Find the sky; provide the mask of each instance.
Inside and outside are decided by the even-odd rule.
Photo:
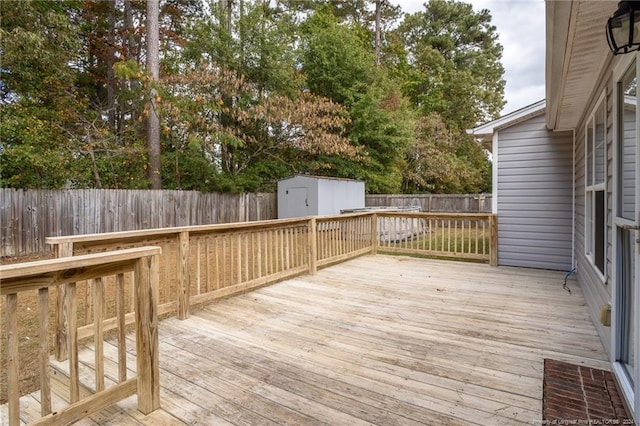
[[[544,85],[545,71],[545,11],[544,0],[461,0],[472,5],[475,11],[487,9],[491,12],[492,22],[499,34],[499,40],[504,49],[502,63],[505,69],[504,77],[506,81],[505,96],[507,102],[501,113],[504,114],[511,112],[541,100],[545,97]],[[423,5],[426,0],[392,0],[391,4],[399,4],[406,13],[413,13],[424,9]]]

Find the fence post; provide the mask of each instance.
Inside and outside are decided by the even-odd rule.
[[[317,272],[317,222],[315,217],[311,217],[309,220],[309,251],[308,249],[309,257],[309,274],[314,276]]]
[[[498,266],[498,230],[497,215],[492,213],[489,217],[490,229],[490,266]]]
[[[135,265],[136,308],[135,312],[136,322],[136,347],[138,410],[147,415],[160,407],[159,358],[158,323],[157,307],[158,301],[158,275],[159,255],[155,255],[138,259]]]
[[[379,242],[378,233],[378,215],[374,212],[371,217],[372,218],[371,227],[371,238],[372,254],[375,255],[377,254],[378,246]]]
[[[177,310],[178,318],[182,320],[187,319],[190,314],[190,283],[189,260],[189,231],[184,231],[179,233],[178,238],[178,267]]]
[[[56,308],[55,331],[55,340],[54,344],[55,356],[58,361],[64,361],[68,358],[68,353],[67,349],[69,333],[68,324],[67,311],[66,307],[69,305],[68,294],[68,284],[57,286]],[[66,242],[55,245],[55,254],[57,258],[69,257],[73,256],[73,242]]]

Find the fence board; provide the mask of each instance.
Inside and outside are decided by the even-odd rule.
[[[9,188],[0,188],[0,257],[16,256],[50,251],[51,249],[45,242],[45,237],[87,234],[172,227],[274,219],[276,215],[276,195],[267,193],[244,194],[203,193],[192,191],[162,190],[123,190],[101,189],[57,190],[17,190]]]
[[[365,200],[366,207],[419,207],[422,212],[447,213],[491,213],[491,195],[483,194],[406,194],[402,195],[382,194],[366,195]]]

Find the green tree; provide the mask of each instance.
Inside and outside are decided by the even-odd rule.
[[[329,13],[324,8],[312,14],[303,26],[303,31],[300,63],[302,71],[305,75],[308,88],[314,93],[327,97],[347,107],[351,107],[375,80],[376,76],[373,53],[364,41],[364,34],[361,27],[353,27],[339,23],[336,17]]]
[[[75,74],[72,64],[78,64],[80,48],[69,14],[77,12],[79,6],[75,3],[62,4],[44,1],[24,1],[17,8],[15,4],[4,2],[0,3],[0,39],[2,55],[2,65],[0,69],[1,92],[0,149],[0,185],[24,188],[53,188],[60,187],[73,178],[76,167],[72,146],[76,144],[77,119],[82,107],[81,101],[75,89]]]
[[[387,77],[386,70],[377,68],[371,42],[371,35],[362,25],[342,23],[325,8],[317,11],[305,22],[304,26],[301,61],[309,89],[313,92],[330,98],[348,108],[350,123],[346,134],[353,144],[361,148],[365,155],[356,162],[348,159],[324,156],[314,161],[305,161],[303,171],[340,177],[363,179],[369,192],[397,192],[401,188],[404,151],[413,135],[415,120],[410,105],[398,89],[399,85]]]
[[[406,65],[399,64],[405,81],[406,95],[425,113],[437,112],[446,122],[455,124],[460,128],[468,128],[486,120],[496,118],[504,104],[504,70],[500,61],[502,52],[495,26],[491,25],[491,17],[488,10],[473,11],[472,5],[454,0],[430,0],[425,6],[425,10],[406,16],[397,32],[405,44],[407,55],[395,57],[406,61]]]

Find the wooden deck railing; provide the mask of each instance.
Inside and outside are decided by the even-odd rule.
[[[19,388],[18,383],[19,351],[18,306],[20,294],[29,291],[38,291],[38,310],[41,419],[29,424],[70,424],[134,394],[138,394],[138,409],[146,414],[159,408],[159,383],[157,311],[158,270],[160,247],[141,247],[130,249],[56,259],[0,266],[0,294],[5,298],[7,339],[8,424],[12,426],[20,424]],[[63,319],[66,351],[69,362],[69,405],[52,413],[52,401],[49,356],[49,293],[51,288],[64,289],[64,297],[59,299]],[[77,313],[78,309],[77,281],[87,282],[93,298],[93,330],[95,350],[95,357],[93,386],[81,382],[79,376]],[[116,314],[114,323],[118,329],[119,373],[115,384],[107,387],[105,381],[103,352],[105,293],[113,295]],[[130,284],[135,293],[135,304],[137,377],[127,378],[125,334],[125,273],[134,275]],[[106,277],[114,277],[115,287],[112,291],[105,292]],[[92,388],[94,393],[84,398],[79,397],[81,386]]]
[[[493,265],[497,265],[497,229],[496,216],[488,214],[446,214],[398,212],[378,212],[377,217],[378,250],[388,252],[485,261]]]
[[[160,315],[176,313],[179,318],[187,318],[192,305],[206,302],[307,272],[314,274],[317,268],[370,252],[378,251],[471,259],[497,264],[496,229],[495,216],[488,214],[444,214],[397,212],[366,212],[327,217],[315,217],[148,230],[47,238],[48,243],[54,245],[58,257],[64,257],[148,245],[161,246],[159,302],[158,311]],[[89,337],[93,334],[92,295],[85,283],[78,283],[80,320],[79,337]],[[133,323],[133,306],[132,287],[126,282],[126,323]],[[64,331],[59,331],[56,352],[58,360],[66,359]],[[114,311],[110,310],[104,325],[106,331],[115,326]],[[63,316],[59,312],[57,328],[64,329]]]
[[[318,268],[368,253],[387,252],[479,260],[497,265],[497,229],[495,216],[488,214],[443,214],[396,212],[366,212],[327,217],[315,217],[149,230],[47,238],[47,243],[54,245],[58,257],[68,257],[152,245],[163,249],[158,264],[160,278],[157,311],[158,315],[175,314],[181,319],[188,318],[192,305],[205,303],[304,273],[315,274]],[[119,304],[124,307],[123,320],[115,310],[107,308],[100,327],[96,325],[95,305],[100,303],[100,293],[92,289],[92,281],[77,281],[78,338],[91,337],[100,329],[105,332],[124,322],[129,325],[135,321],[133,306],[135,288],[127,276],[110,278],[122,291]],[[69,331],[65,315],[68,297],[62,285],[57,305],[55,353],[58,360],[67,359]]]
[[[149,383],[157,383],[157,340],[154,347],[153,338],[157,315],[174,313],[181,318],[188,318],[191,306],[207,302],[304,273],[314,274],[318,268],[367,253],[388,252],[481,260],[496,265],[496,217],[488,214],[442,214],[395,212],[368,212],[329,217],[318,217],[150,230],[48,238],[47,243],[53,244],[59,259],[25,264],[2,266],[1,294],[6,297],[8,333],[10,425],[15,424],[17,417],[17,353],[16,314],[18,293],[27,289],[38,289],[40,297],[40,336],[48,336],[48,294],[50,286],[58,286],[55,316],[55,353],[58,360],[69,360],[71,406],[51,415],[48,370],[48,343],[45,337],[41,343],[42,408],[43,422],[71,418],[86,413],[85,406],[97,407],[135,392],[135,379],[127,379],[124,346],[125,325],[136,323],[138,332],[138,376],[139,408],[145,413],[157,407],[159,396]],[[79,400],[77,340],[93,337],[96,343],[96,363],[95,394],[86,400]],[[105,390],[101,350],[103,334],[116,328],[120,353],[119,382]],[[105,302],[105,288],[112,288],[113,301]]]

